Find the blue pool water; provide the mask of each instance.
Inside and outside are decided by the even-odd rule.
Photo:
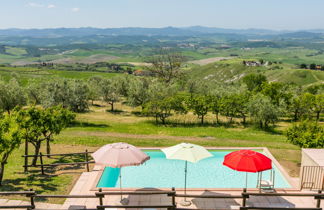
[[[180,160],[170,160],[166,158],[163,152],[159,151],[146,150],[145,152],[152,158],[140,166],[122,167],[122,186],[126,188],[169,188],[173,187],[178,188],[183,188],[184,184],[184,172],[185,162]],[[225,155],[232,151],[217,151],[210,151],[213,155],[212,157],[202,160],[197,163],[188,163],[187,188],[241,188],[245,187],[245,172],[237,172],[222,165]],[[120,168],[114,168],[106,167],[96,187],[109,188],[114,188],[119,186],[119,178]],[[287,181],[275,165],[274,167],[275,175],[275,188],[289,188],[291,187]],[[248,188],[255,188],[257,184],[257,173],[248,173]],[[263,174],[263,180],[270,180],[270,171],[265,171]]]

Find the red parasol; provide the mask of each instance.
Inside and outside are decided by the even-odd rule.
[[[238,150],[240,151],[235,151],[226,155],[224,159],[223,165],[224,165],[234,170],[244,172],[252,172],[254,173],[272,169],[272,160],[264,155],[255,151],[249,150]]]

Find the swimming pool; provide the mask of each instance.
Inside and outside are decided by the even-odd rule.
[[[178,188],[183,188],[184,184],[184,172],[185,162],[180,160],[172,160],[166,159],[164,153],[158,150],[145,150],[143,151],[152,158],[141,166],[132,166],[122,168],[122,185],[126,188],[169,188],[173,187]],[[209,150],[213,155],[212,157],[202,160],[197,163],[188,163],[188,176],[187,188],[241,188],[245,187],[245,172],[237,172],[222,165],[224,158],[224,156],[233,151]],[[114,168],[106,167],[101,176],[97,186],[101,188],[114,188],[119,186],[119,168]],[[291,186],[275,165],[273,163],[273,167],[275,172],[275,188],[290,188]],[[248,173],[248,188],[256,188],[257,182],[257,173]],[[263,174],[263,180],[270,180],[270,171],[265,171]]]

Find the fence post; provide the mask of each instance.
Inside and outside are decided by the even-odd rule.
[[[103,204],[103,195],[100,194],[99,197],[99,205],[102,206]],[[102,192],[102,188],[99,188],[99,192]]]
[[[89,169],[89,165],[88,154],[88,150],[86,149],[85,157],[87,172],[91,171]]]
[[[34,195],[33,193],[30,197],[31,207],[32,205],[31,209],[35,209]],[[33,191],[33,189],[30,189],[30,191]]]
[[[41,171],[42,175],[45,175],[44,171],[43,160],[43,156],[41,152],[40,154],[40,159],[41,167]]]
[[[320,208],[321,204],[321,197],[319,197],[318,196],[317,201],[316,208]],[[320,195],[322,192],[323,191],[319,190],[318,191],[319,196],[320,196]]]
[[[246,207],[246,199],[249,197],[245,194],[247,191],[246,187],[245,189],[244,187],[242,195],[243,199],[242,203],[242,207]]]
[[[172,193],[173,191],[172,198],[172,202],[173,208],[171,209],[176,210],[176,206],[175,197],[176,192],[174,187],[172,187]]]

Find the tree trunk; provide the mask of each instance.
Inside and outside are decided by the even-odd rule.
[[[297,109],[294,113],[294,121],[297,121],[298,119],[298,114]]]
[[[111,104],[111,110],[113,113],[114,109],[114,102],[109,103]]]
[[[243,116],[243,124],[246,124],[246,118],[247,117]]]
[[[216,114],[216,122],[218,125],[219,121],[219,117],[217,112]]]
[[[50,141],[51,140],[50,137],[46,139],[46,150],[47,154],[51,154],[51,150]],[[48,157],[49,157],[49,156],[48,155]]]
[[[24,172],[27,173],[28,171],[28,166],[27,168],[28,162],[28,158],[29,157],[25,157],[25,161],[24,164],[25,162],[25,167]],[[26,138],[25,140],[25,155],[27,156],[28,154],[28,142]]]
[[[204,116],[201,116],[201,124],[204,124]]]
[[[5,162],[1,162],[0,167],[0,186],[2,186],[3,175],[4,175]]]
[[[319,121],[320,117],[320,113],[322,112],[319,111],[317,112],[316,113],[316,121]]]
[[[37,163],[39,153],[41,144],[41,142],[37,142],[34,146],[35,147],[35,151],[34,155],[36,156],[33,157],[32,164],[34,167]]]
[[[260,123],[260,128],[263,128],[263,124],[261,120]]]
[[[165,125],[165,118],[163,117],[159,118],[161,119],[163,125]]]

